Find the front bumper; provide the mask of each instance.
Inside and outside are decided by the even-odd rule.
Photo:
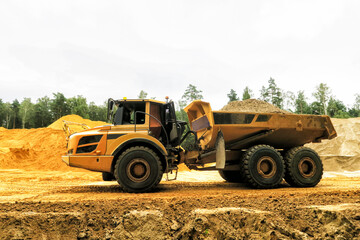
[[[111,168],[113,159],[115,157],[111,156],[100,156],[94,155],[96,156],[76,155],[65,155],[61,157],[63,162],[65,162],[68,166],[86,169],[94,171],[103,172],[111,172]]]
[[[70,163],[70,156],[66,155],[67,156],[63,156],[61,157],[63,162],[67,164],[69,167]]]

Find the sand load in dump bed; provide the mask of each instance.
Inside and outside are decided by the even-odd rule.
[[[263,113],[283,113],[285,114],[290,112],[281,109],[267,102],[261,100],[255,99],[246,99],[248,100],[238,101],[233,101],[224,106],[221,110],[221,111],[242,112]]]
[[[243,149],[255,144],[267,144],[279,149],[288,149],[297,146],[301,146],[307,143],[314,142],[319,142],[323,139],[331,139],[336,137],[336,132],[328,116],[304,115],[293,114],[281,112],[276,109],[270,110],[266,112],[258,108],[257,111],[252,112],[247,109],[235,111],[212,111],[209,103],[197,100],[193,102],[184,109],[187,113],[192,130],[196,131],[198,138],[202,140],[200,143],[203,149],[210,149],[214,148],[217,137],[220,131],[223,136],[226,144],[226,149]],[[275,110],[279,112],[274,113]]]

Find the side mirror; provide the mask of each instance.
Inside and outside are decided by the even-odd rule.
[[[113,114],[114,106],[115,106],[115,102],[111,97],[109,100],[108,98],[107,114],[107,121],[110,122],[111,122]]]
[[[167,125],[169,122],[170,116],[170,112],[168,108],[165,110],[165,124]]]
[[[109,99],[108,106],[109,110],[112,111],[113,111],[114,105],[114,100],[113,99]]]
[[[165,115],[165,121],[166,125],[170,122],[174,122],[176,121],[176,117],[174,104],[171,100],[170,102],[166,104]]]

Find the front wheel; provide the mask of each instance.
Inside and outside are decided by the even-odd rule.
[[[317,185],[320,181],[322,177],[323,171],[323,166],[320,158],[318,154],[313,150],[309,148],[305,147],[297,147],[292,149],[291,149],[286,153],[285,158],[285,164],[286,170],[285,175],[285,179],[291,186],[302,187],[312,187]]]
[[[122,189],[127,192],[139,193],[143,192],[147,192],[152,190],[158,185],[161,180],[163,172],[160,160],[156,153],[150,149],[146,147],[140,146],[135,146],[137,147],[132,147],[123,152],[118,159],[115,165],[114,175],[115,175],[117,181]]]

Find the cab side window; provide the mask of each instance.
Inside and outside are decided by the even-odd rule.
[[[130,124],[135,124],[135,120],[136,122],[136,124],[143,124],[145,123],[145,119],[146,115],[144,114],[145,110],[145,102],[137,102],[132,104],[130,108]]]
[[[145,122],[145,117],[146,115],[142,112],[145,112],[145,102],[123,102],[121,103],[120,103],[114,117],[114,124],[117,125],[126,125],[135,124],[135,120],[137,124],[144,124]]]

